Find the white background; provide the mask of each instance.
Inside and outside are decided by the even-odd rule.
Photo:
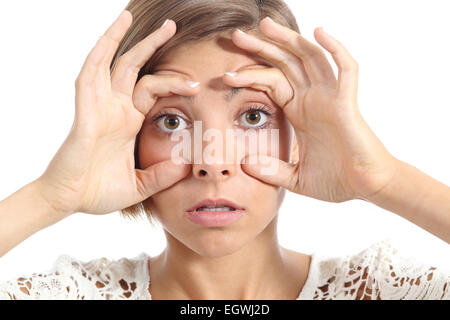
[[[378,0],[374,1],[341,0],[287,1],[297,18],[302,35],[316,44],[313,35],[314,28],[320,26],[343,43],[360,65],[359,105],[364,118],[394,156],[415,166],[445,184],[450,185],[450,150],[448,140],[450,136],[450,107],[449,88],[450,82],[449,1]],[[74,82],[88,53],[99,37],[115,19],[128,2],[120,0],[70,1],[2,1],[0,7],[1,50],[0,55],[0,153],[0,199],[4,199],[23,186],[41,175],[69,132],[74,116]],[[279,237],[282,245],[304,253],[320,251],[335,255],[359,251],[384,238],[392,238],[404,254],[414,256],[425,262],[445,267],[450,266],[449,245],[402,218],[363,201],[353,201],[342,204],[331,204],[288,193],[280,213],[279,224]],[[78,213],[32,236],[0,258],[0,280],[48,270],[60,254],[68,254],[85,261],[101,257],[116,259],[123,257],[134,257],[144,251],[152,255],[158,254],[165,247],[165,239],[161,228],[153,229],[145,218],[136,222],[125,220],[116,213],[105,216],[95,216]],[[331,56],[327,53],[333,68],[337,71]]]

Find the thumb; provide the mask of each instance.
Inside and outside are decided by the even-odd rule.
[[[176,160],[170,159],[155,164],[149,167],[144,170],[138,169],[135,170],[136,174],[136,186],[138,193],[138,198],[135,203],[140,202],[161,191],[173,185],[187,176],[191,169],[191,165],[182,160],[177,162]]]
[[[248,174],[257,178],[264,182],[277,186],[280,186],[293,192],[297,189],[299,176],[298,171],[298,166],[294,164],[291,164],[276,158],[264,155],[248,155],[242,159],[241,164],[242,169]]]

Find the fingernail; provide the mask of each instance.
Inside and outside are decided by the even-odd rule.
[[[264,19],[266,19],[273,23],[274,22],[273,19],[268,16]]]
[[[160,28],[166,27],[165,26],[169,20],[170,19],[166,19],[165,21]]]
[[[242,34],[246,34],[246,33],[242,31],[242,30],[238,28],[237,31],[241,33]]]
[[[197,87],[200,83],[201,82],[195,82],[188,80],[186,82],[188,86],[191,86],[189,87],[193,88]]]
[[[237,75],[237,72],[226,72],[228,73],[224,73],[229,76],[234,77]]]

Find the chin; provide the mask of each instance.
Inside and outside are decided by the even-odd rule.
[[[244,246],[244,243],[236,243],[236,240],[235,243],[229,244],[230,243],[225,244],[225,243],[215,245],[205,244],[199,244],[189,248],[199,255],[206,258],[218,258],[233,254],[234,253]]]
[[[183,238],[177,237],[177,240],[194,252],[203,257],[208,258],[220,258],[234,253],[238,251],[252,240],[259,233],[254,230],[247,230],[244,235],[242,229],[238,231],[225,228],[208,228]]]
[[[257,238],[264,238],[268,233],[264,231],[276,221],[279,198],[269,197],[265,198],[272,199],[264,203],[265,210],[256,210],[259,214],[254,214],[255,209],[250,210],[242,217],[229,225],[221,227],[206,227],[195,225],[186,218],[180,218],[180,215],[173,212],[166,212],[162,213],[154,207],[152,209],[155,217],[163,227],[168,243],[168,247],[174,247],[178,251],[187,249],[205,258],[218,258],[233,254],[239,251],[253,242]]]

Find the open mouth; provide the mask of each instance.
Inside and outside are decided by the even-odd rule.
[[[186,211],[189,212],[230,212],[244,210],[244,208],[242,208],[233,202],[229,200],[225,199],[204,199]]]
[[[204,199],[186,211],[187,216],[190,221],[204,227],[223,227],[231,224],[241,218],[245,213],[246,209],[229,200],[221,198],[223,199]]]
[[[236,209],[236,208],[228,206],[210,206],[206,207],[204,206],[196,209],[195,211],[210,212],[214,212],[231,211],[235,211]]]

